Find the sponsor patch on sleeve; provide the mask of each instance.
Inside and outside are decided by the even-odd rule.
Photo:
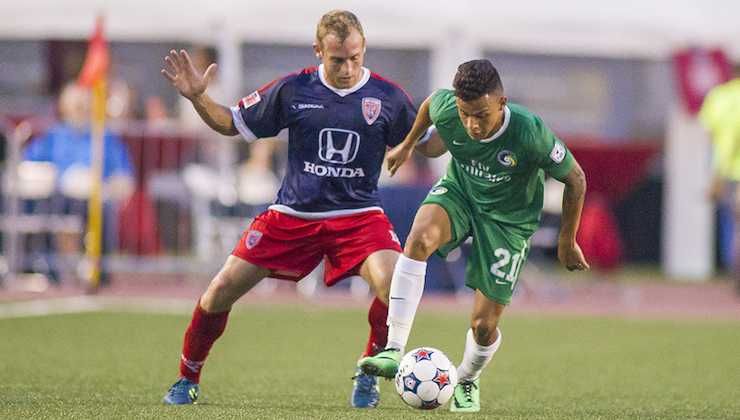
[[[551,160],[557,164],[560,164],[566,156],[566,151],[564,146],[560,141],[556,141],[550,153]]]
[[[261,97],[258,91],[254,91],[254,92],[245,97],[242,98],[239,102],[239,107],[245,109],[249,108],[254,105],[260,102],[261,101]]]

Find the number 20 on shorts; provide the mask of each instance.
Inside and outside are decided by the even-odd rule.
[[[517,279],[523,262],[526,249],[526,243],[521,251],[513,254],[506,248],[499,248],[494,251],[494,256],[499,260],[492,264],[490,271],[496,278],[496,284],[510,284],[511,289],[513,289]],[[511,263],[507,274],[503,269]]]

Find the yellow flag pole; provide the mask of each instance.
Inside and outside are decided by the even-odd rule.
[[[89,272],[89,286],[92,292],[97,290],[100,284],[101,270],[103,216],[102,197],[104,150],[104,140],[106,109],[106,82],[105,77],[100,77],[94,82],[92,90],[91,123],[91,187],[88,205],[88,217],[86,242],[86,255]]]

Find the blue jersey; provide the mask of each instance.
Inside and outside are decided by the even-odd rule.
[[[50,128],[44,135],[31,141],[25,149],[23,156],[24,160],[52,162],[61,175],[72,166],[79,165],[86,168],[90,168],[91,156],[91,148],[92,136],[89,128],[78,129],[66,123],[58,123]],[[104,137],[104,151],[103,178],[107,179],[113,175],[120,175],[133,176],[132,165],[126,147],[120,136],[106,130]],[[60,176],[57,181],[62,181]]]
[[[289,138],[287,171],[272,209],[303,217],[325,217],[348,214],[381,208],[377,185],[386,149],[400,143],[410,129],[416,116],[416,111],[408,95],[398,86],[363,68],[363,76],[358,84],[348,89],[338,89],[328,85],[323,76],[323,69],[319,65],[274,81],[244,98],[232,110],[235,126],[247,141],[276,135],[283,129],[288,128]]]

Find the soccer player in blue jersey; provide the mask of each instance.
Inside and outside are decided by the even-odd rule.
[[[363,67],[365,41],[362,25],[353,13],[337,10],[325,14],[318,23],[314,50],[321,64],[275,80],[245,97],[231,108],[218,104],[207,95],[207,87],[215,72],[215,63],[202,74],[195,70],[187,53],[170,51],[162,73],[184,97],[190,100],[200,116],[214,131],[231,136],[239,134],[248,142],[277,135],[284,128],[289,130],[288,167],[275,203],[255,219],[198,302],[185,335],[180,366],[180,378],[170,389],[163,400],[169,404],[192,404],[198,399],[200,373],[209,350],[225,329],[228,314],[234,302],[267,276],[296,281],[308,274],[324,258],[326,265],[325,282],[329,287],[349,275],[359,275],[365,279],[376,296],[369,311],[370,335],[364,354],[371,355],[385,348],[387,337],[387,299],[393,269],[401,248],[392,226],[380,207],[377,184],[386,149],[401,143],[412,125],[417,113],[410,99],[401,88]],[[357,371],[351,401],[354,407],[370,408],[379,404],[377,378]]]

